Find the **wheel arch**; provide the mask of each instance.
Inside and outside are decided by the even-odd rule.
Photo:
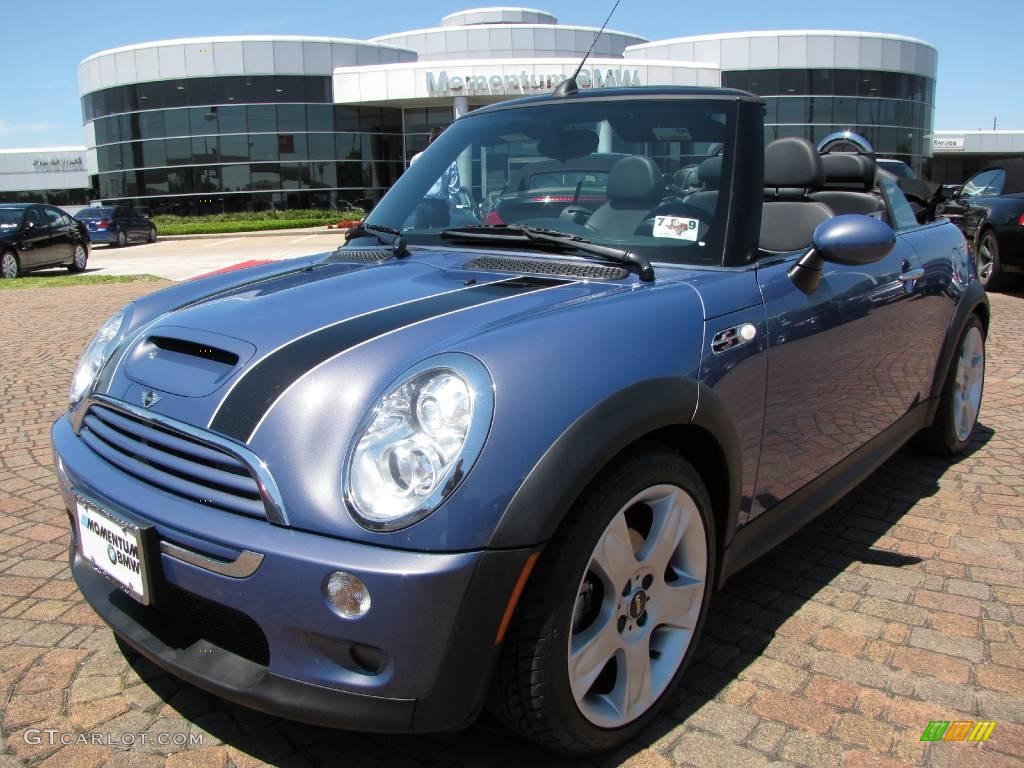
[[[965,289],[947,329],[934,375],[931,391],[933,405],[931,416],[934,417],[934,409],[938,407],[938,401],[961,336],[970,317],[978,315],[987,338],[990,319],[990,308],[987,295],[979,280],[971,281]]]
[[[718,553],[722,553],[735,532],[741,492],[742,460],[737,432],[723,402],[707,387],[689,379],[655,379],[630,386],[587,411],[565,430],[531,470],[510,503],[491,537],[491,548],[533,545],[549,540],[581,493],[600,473],[623,454],[645,444],[659,444],[677,452],[693,465],[706,485],[711,498]]]

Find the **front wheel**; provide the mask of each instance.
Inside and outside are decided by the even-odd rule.
[[[116,242],[117,247],[125,247],[128,242],[126,231],[122,230],[118,232]]]
[[[68,271],[72,273],[79,273],[85,271],[87,264],[88,255],[85,246],[80,243],[76,243],[74,250],[72,263],[67,266]]]
[[[605,752],[629,740],[655,717],[680,679],[694,649],[707,612],[715,565],[714,526],[707,490],[693,467],[678,455],[658,446],[626,456],[609,467],[581,496],[546,549],[522,599],[521,612],[504,645],[491,694],[491,708],[506,725],[546,747],[573,755]]]
[[[915,437],[915,445],[934,454],[949,456],[963,452],[967,447],[971,435],[976,425],[980,410],[984,385],[985,365],[985,339],[983,326],[977,315],[972,315],[965,328],[945,381],[939,405],[933,423]]]
[[[150,226],[147,236],[147,242],[152,243],[156,241],[157,237],[157,231],[155,226]]]

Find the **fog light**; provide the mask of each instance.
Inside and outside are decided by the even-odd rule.
[[[332,607],[342,616],[346,618],[358,618],[366,614],[371,606],[371,597],[364,583],[356,575],[339,571],[331,574],[325,585],[325,592]]]

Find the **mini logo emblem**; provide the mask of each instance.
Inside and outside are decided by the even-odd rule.
[[[642,590],[638,590],[633,596],[630,601],[629,608],[630,617],[637,620],[645,611],[647,600],[646,592]]]
[[[153,390],[144,390],[142,394],[142,405],[147,408],[149,408],[156,404],[160,400],[160,396],[156,394]]]

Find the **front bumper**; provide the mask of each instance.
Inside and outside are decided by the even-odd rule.
[[[154,548],[150,563],[154,579],[153,605],[143,606],[109,583],[78,555],[74,539],[71,546],[72,573],[88,602],[125,642],[155,663],[200,688],[267,713],[316,724],[368,731],[413,732],[456,729],[470,723],[482,707],[497,649],[495,637],[510,594],[530,551],[427,553],[392,550],[312,534],[205,507],[148,486],[101,459],[75,435],[66,416],[52,430],[59,481],[70,514],[79,495],[132,522],[153,527],[153,539],[217,561],[234,561],[244,550],[264,556],[253,574],[240,578],[217,573]],[[326,576],[339,568],[359,576],[371,591],[372,608],[355,621],[335,615],[323,595]]]

